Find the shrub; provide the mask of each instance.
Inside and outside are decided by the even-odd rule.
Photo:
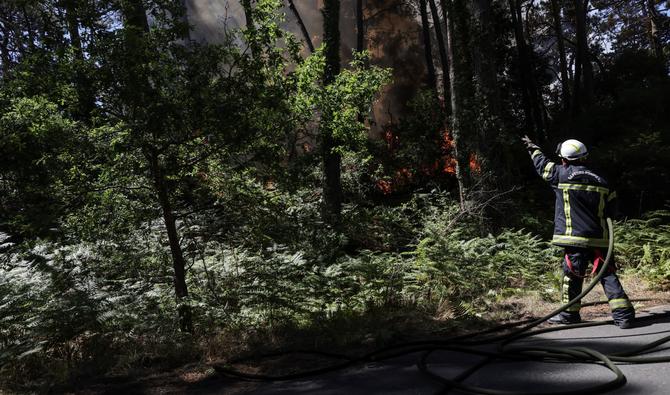
[[[412,253],[415,259],[411,270],[406,277],[408,285],[404,291],[412,300],[433,302],[439,305],[445,303],[465,313],[479,312],[483,310],[481,302],[484,297],[496,295],[507,289],[537,288],[551,282],[551,274],[556,268],[555,261],[556,249],[532,234],[519,230],[504,230],[497,235],[487,234],[483,235],[479,234],[479,219],[461,211],[454,202],[450,205],[432,207],[425,218],[421,239]]]
[[[655,211],[647,214],[641,219],[633,219],[619,222],[614,226],[616,244],[615,248],[617,263],[624,268],[629,268],[646,278],[659,287],[667,288],[670,284],[670,211]]]

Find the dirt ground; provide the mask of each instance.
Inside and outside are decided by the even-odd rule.
[[[126,376],[118,377],[101,377],[79,384],[77,389],[68,393],[87,395],[122,394],[241,394],[252,390],[257,386],[253,383],[235,380],[219,376],[211,365],[223,361],[205,361],[200,363],[191,364],[169,371],[157,372],[139,377]],[[546,302],[536,295],[532,294],[523,296],[507,298],[500,303],[492,306],[490,316],[486,320],[473,322],[469,321],[444,327],[437,324],[432,328],[428,328],[424,325],[414,333],[407,333],[412,329],[404,328],[401,337],[413,340],[427,337],[446,336],[478,331],[487,327],[482,323],[495,321],[502,323],[540,317],[550,312],[558,306],[554,303]],[[293,355],[262,360],[258,365],[235,366],[248,373],[285,374],[289,372],[279,367],[292,366],[292,372],[326,365],[330,362],[326,360],[320,361],[318,357]],[[668,292],[653,290],[643,281],[635,277],[622,277],[622,282],[637,311],[641,311],[656,306],[670,303]],[[583,307],[581,312],[583,320],[610,320],[609,307],[606,303]],[[599,284],[584,298],[583,303],[606,301],[602,288]],[[355,354],[374,348],[373,344],[363,344],[360,349],[337,350],[328,351]]]

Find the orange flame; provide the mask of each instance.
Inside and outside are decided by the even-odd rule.
[[[477,174],[477,175],[481,174],[481,163],[479,159],[475,153],[470,153],[469,158],[469,167],[472,173]]]
[[[452,150],[454,147],[454,141],[448,130],[445,130],[442,135],[442,141],[441,146],[442,150],[447,151]]]
[[[392,185],[390,181],[381,179],[376,181],[376,186],[380,191],[382,194],[387,195],[391,193],[392,191]]]
[[[451,135],[447,129],[442,134],[441,148],[443,152],[443,161],[442,172],[446,174],[455,175],[456,171],[457,162],[453,155],[453,151],[455,147],[454,141]]]
[[[457,163],[455,159],[451,156],[446,156],[445,158],[444,165],[442,171],[447,174],[455,175],[456,173],[456,167]]]

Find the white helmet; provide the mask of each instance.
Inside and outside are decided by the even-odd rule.
[[[565,141],[559,145],[558,153],[559,157],[563,158],[567,160],[574,160],[586,157],[588,153],[586,146],[581,142],[574,139],[570,139]]]

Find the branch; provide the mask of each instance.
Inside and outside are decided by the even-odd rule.
[[[606,67],[605,69],[604,65],[597,55],[596,55],[589,49],[587,49],[587,55],[588,53],[590,59],[594,61],[598,66],[599,70],[600,68],[601,73],[606,74],[607,72]],[[564,35],[562,35],[563,41],[567,42],[569,44],[574,48],[576,48],[577,44],[573,41],[568,38]],[[547,25],[553,30],[554,30],[554,26],[546,22],[543,23]]]
[[[296,18],[298,24],[304,37],[304,39],[311,53],[313,53],[315,49],[310,36],[306,27],[302,19],[300,14],[295,6],[293,0],[288,0],[289,7],[293,13]]]

